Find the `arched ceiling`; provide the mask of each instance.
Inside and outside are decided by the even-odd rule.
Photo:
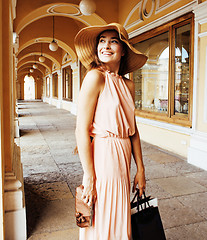
[[[39,75],[44,76],[47,68],[47,72],[51,73],[54,63],[56,66],[56,70],[60,69],[65,55],[69,56],[68,61],[74,62],[77,61],[77,57],[74,46],[74,37],[81,28],[87,26],[100,24],[101,25],[111,22],[118,22],[118,0],[94,0],[96,3],[96,13],[89,16],[85,16],[81,14],[79,7],[80,0],[64,0],[60,1],[54,0],[44,0],[46,1],[38,0],[33,1],[23,0],[17,0],[16,11],[16,18],[14,21],[14,31],[17,35],[18,49],[17,47],[16,55],[18,60],[17,69],[17,77],[23,74],[28,74],[29,70],[36,61],[39,68],[33,71],[39,74],[33,74],[34,76]],[[54,17],[54,37],[58,44],[58,50],[54,52],[49,50],[49,44],[53,39],[53,15]],[[40,63],[38,60],[41,53],[41,46],[42,48],[42,54],[46,59],[44,63]]]

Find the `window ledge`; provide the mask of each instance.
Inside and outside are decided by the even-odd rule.
[[[160,121],[149,119],[144,118],[136,116],[136,121],[141,123],[146,124],[157,127],[171,131],[172,131],[185,134],[189,135],[193,133],[193,130],[192,129],[188,127],[184,127],[180,126],[174,124],[166,123]]]

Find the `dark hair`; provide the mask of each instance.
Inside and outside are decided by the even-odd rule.
[[[108,29],[110,30],[106,30],[100,33],[96,39],[95,57],[93,61],[90,64],[89,70],[93,69],[97,69],[102,70],[100,71],[106,70],[106,66],[105,68],[104,63],[99,60],[97,52],[97,48],[101,34],[106,31],[116,31],[118,33],[115,29]],[[120,41],[123,47],[125,53],[124,56],[121,57],[120,65],[118,74],[120,75],[124,75],[127,66],[127,62],[126,60],[127,56],[127,52],[128,48],[126,44],[119,38]],[[119,34],[118,35],[119,37]]]

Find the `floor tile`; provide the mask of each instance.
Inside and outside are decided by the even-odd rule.
[[[42,210],[41,214],[38,219],[38,221],[35,226],[32,232],[33,234],[42,233],[53,232],[63,230],[67,230],[69,226],[70,228],[74,228],[76,227],[75,214],[75,200],[73,199],[63,199],[65,200],[48,201],[44,208]]]
[[[54,182],[50,183],[46,183],[35,185],[31,185],[31,189],[37,194],[43,198],[49,200],[56,200],[60,199],[60,200],[64,199],[68,199],[73,198],[73,196],[66,182]]]
[[[192,224],[182,226],[168,229],[165,230],[165,232],[167,240],[203,240],[207,239],[207,234],[206,236],[207,230],[207,221],[203,222]]]
[[[178,176],[176,177],[171,177],[158,179],[154,179],[154,180],[160,187],[173,196],[180,196],[188,194],[203,192],[207,191],[207,189],[204,187],[194,182],[183,176]]]
[[[172,155],[162,152],[157,152],[152,154],[147,154],[148,158],[149,158],[154,161],[162,164],[165,163],[178,162],[182,160]]]
[[[72,228],[74,229],[70,229],[62,231],[57,231],[49,233],[37,234],[35,234],[28,238],[28,240],[78,240],[79,238],[79,228]]]
[[[204,218],[189,207],[186,207],[181,204],[177,199],[173,198],[169,199],[163,199],[158,201],[158,204],[160,213],[165,230],[166,229],[174,227],[182,226],[188,224],[204,221],[205,220]]]
[[[207,203],[206,205],[207,197],[207,192],[203,193],[198,193],[185,196],[177,197],[178,200],[184,205],[188,207],[189,207],[194,210],[199,214],[205,218],[207,221]]]

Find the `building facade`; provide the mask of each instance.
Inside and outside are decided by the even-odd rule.
[[[148,61],[142,68],[128,75],[129,78],[135,82],[135,95],[136,119],[141,139],[166,150],[183,157],[190,163],[207,170],[207,0],[118,0],[102,0],[96,1],[96,12],[90,15],[82,15],[79,6],[80,0],[62,1],[53,0],[49,1],[5,0],[0,0],[0,86],[1,146],[0,150],[1,156],[0,174],[1,178],[0,221],[0,239],[26,239],[26,223],[22,166],[18,140],[19,136],[17,104],[16,100],[42,99],[43,101],[76,114],[78,95],[86,70],[78,60],[74,46],[74,37],[80,29],[86,26],[101,25],[112,22],[119,22],[127,29],[131,43],[139,50],[148,56]],[[58,48],[51,52],[49,45],[53,40],[57,42]]]

